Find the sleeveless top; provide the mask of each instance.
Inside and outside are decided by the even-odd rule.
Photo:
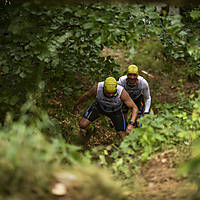
[[[142,89],[141,84],[136,84],[135,86],[131,87],[129,85],[128,86],[126,81],[127,77],[128,76],[123,76],[125,77],[121,77],[120,82],[119,84],[124,87],[127,92],[128,92],[130,97],[131,97],[132,100],[136,100],[142,93]]]
[[[145,111],[143,112],[149,112],[150,107],[151,103],[151,99],[149,86],[147,82],[142,76],[138,75],[138,83],[133,87],[128,86],[126,81],[127,77],[127,75],[123,75],[125,76],[120,77],[119,81],[117,83],[123,87],[124,87],[127,92],[128,92],[130,97],[131,97],[133,101],[140,97],[140,95],[144,95],[145,105]]]
[[[122,108],[122,105],[123,103],[120,97],[121,97],[121,94],[124,88],[122,86],[118,85],[117,84],[117,88],[116,95],[112,97],[109,97],[111,98],[105,96],[103,91],[104,89],[104,80],[103,82],[99,82],[97,88],[97,94],[96,99],[101,109],[106,112],[113,112],[117,111]]]

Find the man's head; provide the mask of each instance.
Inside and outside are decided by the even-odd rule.
[[[135,65],[130,65],[129,67],[128,65],[127,78],[127,84],[130,86],[135,86],[137,83],[137,78],[139,73],[138,72],[138,67]]]
[[[117,90],[117,82],[115,78],[113,77],[108,77],[104,82],[104,91],[106,95],[106,96],[111,97],[115,95]]]

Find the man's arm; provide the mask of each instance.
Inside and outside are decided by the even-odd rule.
[[[124,87],[126,85],[123,84],[124,76],[121,76],[117,82],[117,84],[123,86]]]
[[[145,103],[145,108],[144,113],[149,113],[150,108],[151,104],[151,99],[149,86],[146,80],[143,85],[143,91]]]
[[[88,92],[83,95],[75,102],[75,106],[77,106],[82,103],[86,101],[90,98],[92,97],[96,97],[97,91],[97,85],[94,85]]]
[[[124,88],[123,91],[121,95],[121,99],[132,111],[132,115],[131,120],[132,122],[136,122],[136,118],[138,113],[138,109],[136,105],[133,101],[129,95]],[[131,133],[130,132],[133,127],[133,125],[129,124],[128,125],[126,131],[127,133]]]

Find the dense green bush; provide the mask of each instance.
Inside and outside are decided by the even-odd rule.
[[[7,110],[16,110],[20,105],[26,101],[26,92],[36,92],[40,82],[43,81],[44,87],[44,91],[42,101],[44,106],[47,102],[43,97],[47,95],[60,94],[67,96],[68,100],[65,104],[70,105],[73,101],[73,97],[79,95],[79,89],[84,89],[86,77],[90,77],[92,83],[102,80],[111,73],[117,78],[118,76],[119,67],[109,55],[106,59],[99,56],[104,46],[111,47],[118,45],[122,45],[130,50],[130,55],[133,59],[139,48],[139,43],[141,40],[156,37],[162,42],[162,54],[169,59],[181,59],[190,66],[188,69],[189,76],[198,75],[199,71],[199,46],[198,30],[199,9],[198,7],[187,9],[183,15],[167,16],[161,16],[155,5],[102,4],[98,3],[94,4],[87,3],[76,5],[47,5],[26,2],[22,4],[13,2],[13,5],[8,4],[2,8],[1,21],[0,53],[1,78],[0,80],[1,94],[0,102],[2,119]],[[150,66],[151,62],[146,64]]]

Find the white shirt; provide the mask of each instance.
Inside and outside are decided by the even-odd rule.
[[[137,79],[138,79],[137,89],[139,89],[144,96],[145,104],[145,108],[144,112],[149,112],[151,103],[151,99],[149,86],[147,81],[141,76],[138,75]],[[120,77],[118,82],[117,83],[122,86],[126,89],[128,93],[131,91],[131,87],[128,86],[126,81],[127,77],[127,75],[123,75],[125,76]]]

